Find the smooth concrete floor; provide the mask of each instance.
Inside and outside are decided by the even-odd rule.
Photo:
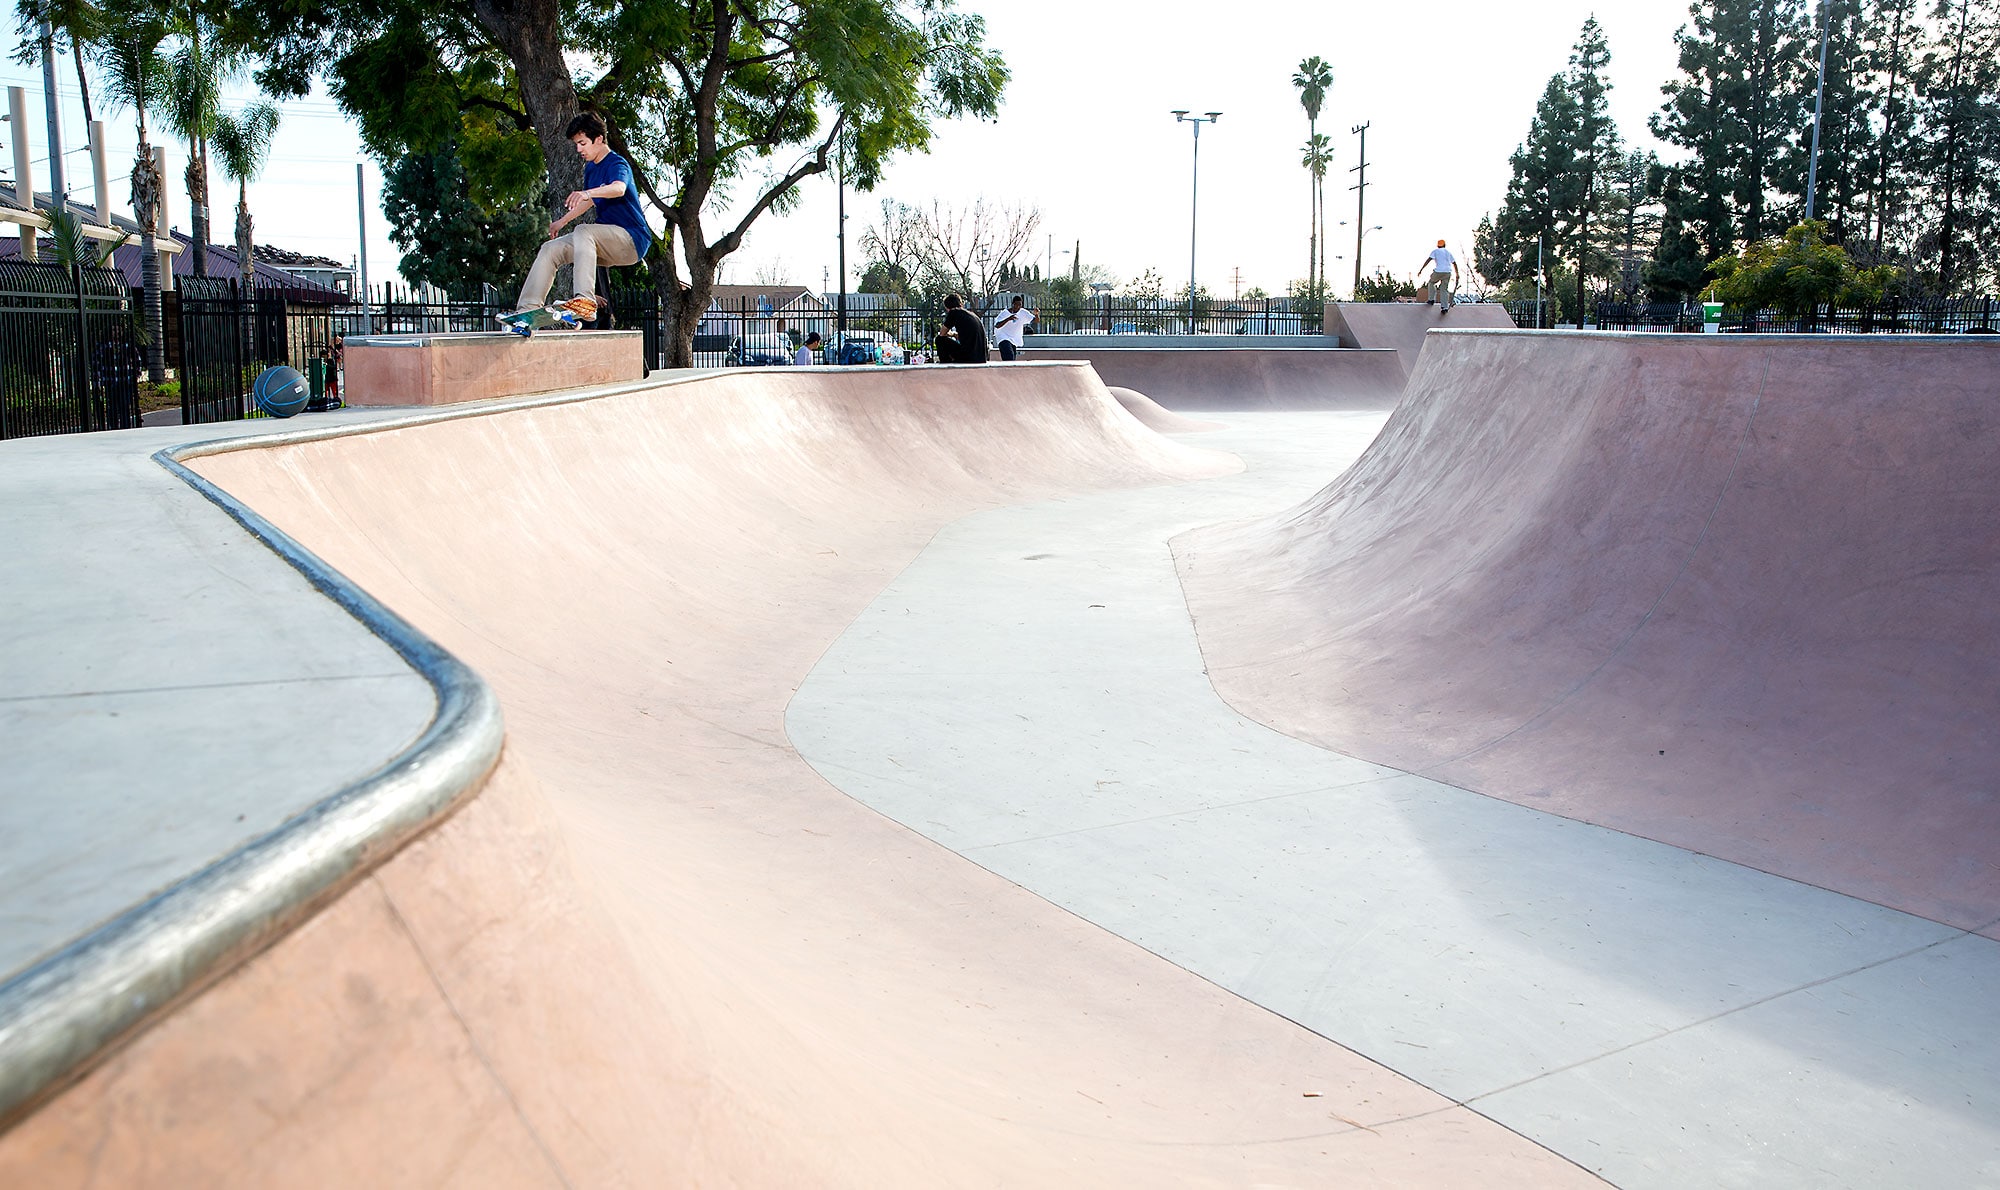
[[[268,421],[13,440],[0,449],[0,757],[0,981],[372,771],[423,732],[435,710],[432,687],[372,632],[317,592],[296,570],[149,456],[167,445],[274,431]],[[284,429],[380,419],[344,412],[299,418]]]
[[[1190,527],[1287,509],[1339,474],[1381,427],[1383,414],[1226,414],[1231,429],[1184,440],[1241,454],[1244,474],[1195,484],[1087,496],[979,514],[948,527],[831,648],[790,704],[787,731],[806,760],[850,796],[1089,920],[1484,1113],[1624,1187],[2000,1185],[2000,1033],[1990,1021],[2000,990],[2000,944],[1959,930],[1661,844],[1560,818],[1319,749],[1241,718],[1209,686],[1167,542]]]

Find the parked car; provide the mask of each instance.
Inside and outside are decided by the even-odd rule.
[[[835,363],[848,364],[904,363],[905,352],[901,344],[892,335],[877,331],[854,330],[846,333],[845,337],[837,333],[829,338],[826,358]]]
[[[787,336],[776,334],[755,334],[736,338],[731,344],[728,360],[729,366],[786,366],[793,362],[794,351]]]

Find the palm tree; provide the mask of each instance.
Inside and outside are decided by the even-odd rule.
[[[1299,89],[1301,102],[1308,116],[1310,136],[1315,143],[1319,139],[1316,129],[1316,121],[1333,80],[1331,65],[1317,54],[1302,60],[1292,79],[1293,85]],[[1320,212],[1322,187],[1319,175],[1309,178],[1312,227],[1309,243],[1308,286],[1318,284],[1318,274],[1322,267]]]
[[[196,275],[206,277],[206,246],[211,235],[208,186],[208,151],[215,124],[221,113],[221,90],[228,66],[204,40],[204,20],[197,14],[187,14],[176,21],[174,31],[181,43],[170,57],[163,77],[164,93],[163,116],[168,127],[189,146],[189,161],[185,177],[191,207],[193,270]]]
[[[236,217],[236,242],[242,291],[247,297],[254,289],[252,222],[247,203],[247,183],[260,172],[270,149],[273,136],[279,122],[279,111],[268,102],[258,102],[245,108],[234,116],[222,115],[215,122],[212,137],[225,176],[239,183],[239,200]]]
[[[1316,236],[1323,228],[1323,180],[1334,156],[1331,138],[1325,134],[1314,133],[1305,147],[1302,163],[1308,170],[1315,190],[1314,223]],[[1314,301],[1324,300],[1324,259],[1319,261],[1321,276],[1316,280],[1309,278],[1308,291]]]
[[[164,67],[158,50],[167,33],[164,24],[155,13],[137,5],[111,11],[96,53],[97,62],[105,77],[104,98],[111,109],[133,107],[137,118],[138,145],[130,176],[131,205],[140,228],[145,338],[149,382],[157,385],[165,380],[161,282],[156,241],[161,180],[155,168],[146,119],[147,107],[160,99]]]

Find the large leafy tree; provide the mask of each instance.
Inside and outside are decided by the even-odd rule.
[[[465,163],[453,145],[434,152],[407,154],[388,163],[383,170],[383,206],[395,241],[403,250],[399,271],[405,278],[453,293],[469,293],[486,283],[512,291],[530,266],[547,227],[538,202],[539,178],[515,195],[494,197],[489,185],[475,188],[468,179]]]
[[[848,183],[871,189],[891,155],[928,148],[935,121],[963,115],[993,116],[1008,75],[1000,57],[985,46],[983,18],[957,11],[955,0],[620,0],[568,7],[551,0],[473,0],[464,9],[403,0],[297,0],[285,5],[245,7],[236,14],[234,36],[264,59],[259,81],[270,90],[303,92],[317,66],[332,59],[338,100],[358,118],[377,153],[433,150],[457,136],[469,178],[487,172],[487,151],[511,161],[524,134],[540,147],[550,207],[579,183],[582,165],[562,129],[580,109],[606,115],[613,147],[632,164],[640,194],[666,229],[647,264],[665,299],[675,362],[691,362],[693,337],[723,260],[739,250],[757,218],[796,203],[799,183],[839,165]]]

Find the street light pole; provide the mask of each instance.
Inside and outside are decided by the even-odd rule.
[[[1191,116],[1186,109],[1173,111],[1178,121],[1193,124],[1193,180],[1191,190],[1190,279],[1188,290],[1190,330],[1192,328],[1196,290],[1196,253],[1198,221],[1199,134],[1202,123],[1215,124],[1222,113],[1215,111],[1208,112],[1201,116]]]
[[[1823,118],[1823,102],[1830,35],[1830,14],[1828,0],[1822,0],[1819,7],[1822,31],[1809,169],[1808,192],[1806,197],[1805,218],[1808,222],[1814,218],[1817,190],[1817,169]]]

